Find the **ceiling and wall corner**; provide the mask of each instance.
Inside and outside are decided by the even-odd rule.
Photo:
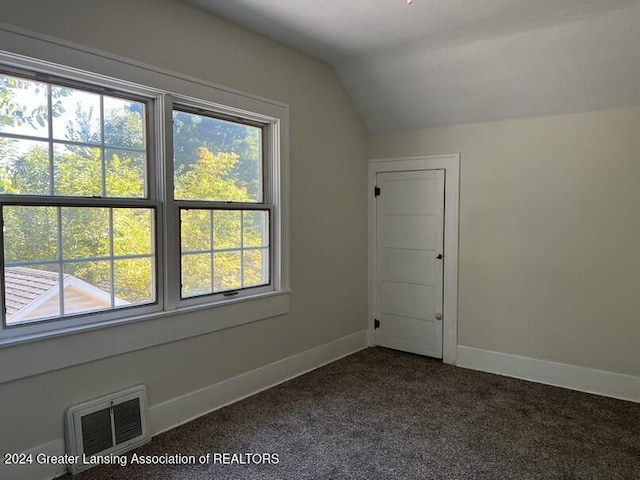
[[[403,131],[437,126],[588,111],[640,104],[640,0],[486,0],[470,2],[465,0],[417,0],[408,6],[404,0],[311,0],[292,2],[288,0],[187,0],[193,4],[264,35],[322,59],[334,67],[371,133]]]

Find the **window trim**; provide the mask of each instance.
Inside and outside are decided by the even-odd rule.
[[[100,330],[104,336],[128,335],[127,347],[107,345],[98,352],[81,355],[75,360],[53,361],[46,365],[31,365],[15,375],[9,373],[8,377],[17,378],[95,359],[207,333],[289,312],[289,296],[288,135],[289,108],[285,104],[216,85],[212,83],[64,41],[54,39],[13,27],[0,24],[0,42],[4,49],[0,54],[1,64],[29,70],[45,70],[52,76],[67,78],[85,83],[94,83],[146,97],[154,96],[160,112],[154,119],[154,128],[170,126],[172,98],[188,102],[202,103],[230,116],[245,115],[255,111],[259,121],[269,120],[276,142],[267,145],[276,160],[269,180],[274,187],[272,241],[273,251],[277,250],[279,257],[272,265],[273,291],[244,298],[232,298],[220,303],[208,303],[196,306],[180,305],[178,289],[168,290],[176,277],[175,262],[166,261],[165,277],[158,279],[158,298],[164,290],[165,310],[125,318],[80,325],[62,325],[65,320],[60,321],[59,328],[42,332],[28,332],[24,329],[19,336],[0,338],[0,346],[17,346],[11,349],[0,348],[0,362],[9,351],[14,358],[16,352],[33,352],[42,345],[38,340],[51,339],[55,345],[76,344],[82,339]],[[169,218],[176,218],[176,214],[166,215],[167,223],[158,239],[158,258],[170,258],[168,245],[176,246],[178,231],[169,224]],[[166,197],[166,191],[172,188],[172,176],[167,175],[166,163],[156,167],[163,169],[162,175],[167,176],[165,184],[156,186],[160,198]],[[164,141],[157,140],[156,155],[172,159],[172,147],[165,137]],[[176,211],[176,204],[168,199],[159,208],[159,221],[163,218],[162,209]],[[176,315],[182,317],[179,325],[162,320]],[[156,320],[153,326],[147,326],[145,320]],[[152,339],[144,339],[153,330]],[[203,315],[210,320],[203,324]],[[143,324],[145,328],[142,332],[138,326]]]
[[[277,176],[271,173],[278,169],[277,151],[271,147],[278,144],[278,133],[279,119],[255,112],[244,112],[221,105],[206,101],[174,96],[169,103],[172,122],[174,111],[188,113],[262,128],[262,163],[261,167],[262,185],[262,202],[230,202],[176,199],[171,194],[171,198],[176,214],[176,222],[180,223],[180,210],[188,207],[209,209],[258,210],[269,208],[269,284],[239,289],[233,298],[240,299],[266,293],[279,291],[281,283],[279,271],[274,268],[280,261],[280,253],[274,241],[275,226],[273,220],[277,204],[275,200],[279,187],[271,182]],[[222,292],[216,292],[190,297],[182,297],[180,291],[177,299],[177,308],[206,304],[214,304],[227,302],[231,299]],[[181,278],[181,242],[179,237],[175,253],[178,264],[179,278]],[[171,155],[171,162],[167,159],[166,173],[173,183],[174,176],[173,165],[173,155]],[[177,231],[180,233],[180,224]]]

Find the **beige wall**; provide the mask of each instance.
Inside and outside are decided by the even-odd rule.
[[[366,134],[336,76],[325,64],[274,43],[179,2],[152,0],[71,1],[0,0],[0,21],[280,101],[290,104],[291,196],[291,278],[293,291],[290,314],[219,332],[40,375],[0,385],[1,412],[0,417],[0,451],[17,451],[63,437],[63,408],[81,401],[139,383],[147,384],[151,406],[366,328],[366,201]]]
[[[459,312],[459,345],[635,375],[640,374],[640,107],[573,115],[466,125],[375,136],[370,139],[370,158],[378,158],[461,152]]]

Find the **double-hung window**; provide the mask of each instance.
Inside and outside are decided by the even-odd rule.
[[[281,118],[269,114],[269,104],[237,95],[241,108],[186,93],[213,90],[185,79],[183,92],[153,87],[74,70],[70,70],[26,59],[4,63],[0,51],[0,217],[3,233],[0,243],[0,339],[77,330],[87,326],[144,319],[261,298],[286,290],[286,273],[283,269],[283,179],[280,162]],[[263,111],[252,111],[245,106],[267,104]],[[235,98],[226,91],[222,98]]]
[[[158,208],[150,165],[152,153],[149,129],[150,101],[138,96],[57,79],[44,79],[28,73],[0,70],[0,186],[3,233],[3,326],[5,330],[35,323],[120,310],[119,315],[126,315],[124,310],[157,303],[157,224]]]
[[[251,293],[270,284],[270,220],[274,206],[269,202],[270,192],[264,180],[263,158],[264,154],[265,125],[245,119],[224,117],[209,111],[176,104],[173,111],[174,196],[179,212],[180,234],[181,298],[185,299],[207,295],[220,294],[227,297]]]

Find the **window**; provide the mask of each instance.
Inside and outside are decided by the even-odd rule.
[[[73,70],[67,77],[64,67],[53,67],[28,60],[3,65],[0,51],[0,218],[2,222],[1,291],[2,318],[0,339],[58,331],[65,329],[140,318],[187,309],[218,306],[286,290],[286,273],[283,269],[283,196],[280,163],[280,118],[271,115]]]
[[[44,82],[7,72],[0,72],[0,189],[2,195],[4,327],[8,327],[99,311],[125,308],[156,302],[155,277],[155,228],[156,206],[148,194],[147,101],[131,96],[106,95],[100,91],[51,81]]]
[[[269,284],[270,257],[269,250],[269,221],[272,205],[264,201],[270,194],[265,190],[262,176],[263,138],[264,126],[218,118],[209,113],[195,113],[181,106],[173,110],[174,194],[180,213],[181,273],[181,298],[221,293],[226,296],[237,295],[240,289],[260,287]]]

